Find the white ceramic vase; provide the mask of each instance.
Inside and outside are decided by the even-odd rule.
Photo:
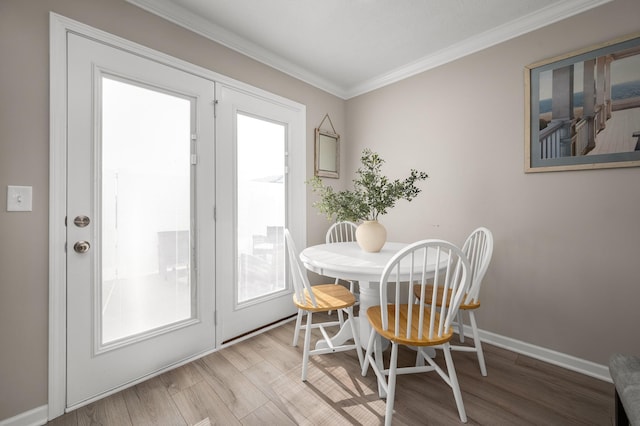
[[[379,252],[385,244],[387,235],[385,227],[376,220],[374,221],[365,221],[356,228],[356,240],[361,248],[363,250],[367,252]]]

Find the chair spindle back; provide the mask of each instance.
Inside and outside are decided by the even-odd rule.
[[[480,289],[484,276],[487,270],[492,256],[493,248],[493,236],[490,230],[484,227],[479,227],[471,233],[464,243],[462,250],[469,260],[471,268],[471,285],[464,303],[469,304],[478,302]]]
[[[355,223],[347,221],[343,221],[334,223],[329,229],[326,234],[325,241],[326,243],[347,242],[352,242],[357,240],[355,234],[357,227]]]
[[[307,296],[309,296],[314,307],[317,307],[317,302],[314,294],[311,290],[311,286],[306,274],[306,270],[301,263],[298,252],[292,237],[288,229],[285,229],[284,232],[287,250],[289,266],[294,287],[294,296],[297,302],[304,304]]]
[[[380,285],[381,306],[388,306],[388,286],[395,283],[395,313],[392,319],[395,336],[409,340],[439,339],[450,333],[451,326],[470,284],[470,265],[464,253],[457,246],[442,240],[424,240],[412,244],[399,251],[387,264],[382,275]],[[388,309],[382,309],[382,327],[389,331]],[[412,287],[419,284],[421,296],[418,303],[414,303]],[[428,284],[433,285],[431,300],[424,300]],[[402,315],[401,305],[407,305],[406,318]],[[407,288],[407,300],[403,302],[403,288]],[[406,329],[406,336],[398,336],[398,330]],[[447,294],[451,294],[451,303],[445,303]]]

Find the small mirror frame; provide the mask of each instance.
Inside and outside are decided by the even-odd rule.
[[[315,131],[315,176],[333,178],[339,178],[340,154],[340,137],[338,134],[316,128]],[[330,169],[326,168],[327,162],[332,163],[332,159],[335,167]]]

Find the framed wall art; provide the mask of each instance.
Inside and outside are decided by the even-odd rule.
[[[640,166],[640,32],[628,36],[529,65],[525,69],[525,172],[539,172]]]

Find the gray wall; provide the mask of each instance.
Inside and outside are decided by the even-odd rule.
[[[313,146],[314,128],[319,125],[325,113],[329,113],[338,133],[345,134],[345,105],[344,101],[223,47],[120,0],[0,0],[0,119],[0,421],[47,403],[48,309],[48,249],[49,75],[49,10],[65,16],[296,101],[307,105],[307,170],[313,174]],[[33,185],[33,213],[6,212],[6,185]],[[322,237],[328,223],[309,208],[309,237],[317,240]]]
[[[634,299],[638,299],[636,264],[640,227],[636,222],[640,204],[640,168],[524,175],[523,170],[523,68],[527,64],[636,31],[640,5],[636,0],[621,0],[347,102],[332,96],[118,0],[0,0],[0,168],[0,419],[5,419],[47,403],[48,251],[48,16],[49,10],[307,105],[307,169],[313,171],[313,131],[327,111],[342,139],[344,168],[338,187],[349,182],[363,146],[374,148],[385,157],[389,174],[403,175],[410,166],[426,170],[432,177],[423,185],[424,193],[411,203],[402,203],[383,219],[391,239],[408,241],[434,236],[460,242],[471,229],[483,223],[495,232],[496,249],[483,292],[483,310],[479,317],[483,329],[604,364],[611,351],[640,353],[636,325],[640,320]],[[4,204],[6,185],[33,185],[35,209],[30,213],[7,213]],[[308,207],[308,243],[321,242],[328,223]]]
[[[640,3],[636,0],[618,0],[609,4],[389,86],[347,101],[347,121],[349,137],[346,154],[351,173],[357,167],[360,152],[365,145],[379,152],[387,162],[385,170],[394,177],[404,176],[412,166],[430,173],[430,178],[422,185],[423,193],[411,203],[402,202],[381,221],[386,225],[390,239],[407,242],[430,237],[446,238],[461,244],[468,233],[480,224],[492,229],[495,239],[495,252],[482,289],[482,309],[477,315],[482,329],[605,365],[612,351],[640,353],[638,334],[640,286],[637,257],[640,251],[640,168],[524,174],[524,66],[637,31]]]

